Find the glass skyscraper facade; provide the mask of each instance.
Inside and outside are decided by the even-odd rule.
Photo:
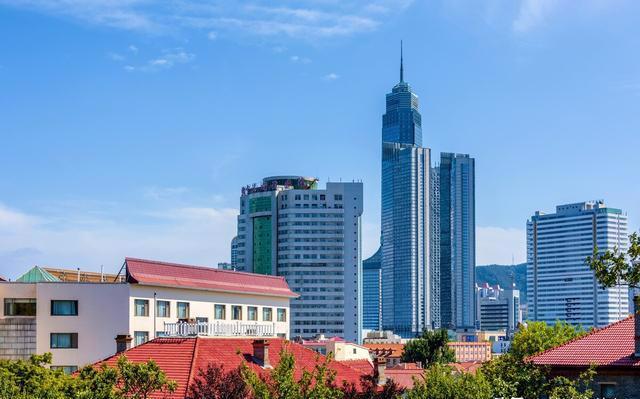
[[[382,163],[381,242],[382,310],[382,329],[391,330],[404,337],[414,337],[425,328],[431,326],[430,311],[430,279],[428,266],[429,258],[429,205],[430,149],[422,147],[421,115],[418,110],[419,103],[418,97],[404,80],[402,63],[401,61],[400,82],[393,87],[392,92],[386,95],[386,111],[382,119]]]
[[[432,291],[432,301],[439,312],[439,318],[434,318],[434,326],[460,330],[477,328],[478,320],[475,290],[475,160],[466,154],[441,153],[440,165],[432,168],[431,200],[432,204],[432,235],[437,235],[437,239],[432,240],[432,245],[439,248],[432,253],[432,262],[433,274],[438,276],[439,284],[434,283],[438,288]]]
[[[370,330],[380,330],[382,323],[382,284],[381,261],[381,248],[376,253],[363,262],[363,328]]]
[[[612,250],[617,247],[624,252],[628,247],[627,228],[627,216],[619,209],[607,207],[601,200],[557,206],[554,214],[535,213],[527,223],[527,302],[529,319],[551,323],[560,320],[586,328],[593,327],[602,327],[628,316],[629,310],[629,286],[623,285],[603,289],[598,284],[593,272],[585,262],[586,258],[592,255],[595,246],[601,251]]]

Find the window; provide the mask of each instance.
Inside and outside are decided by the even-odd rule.
[[[50,333],[50,349],[61,349],[78,348],[78,333]]]
[[[177,317],[180,319],[188,319],[189,317],[189,303],[185,302],[177,302]]]
[[[214,308],[215,312],[215,319],[220,320],[225,320],[226,318],[226,305],[218,304],[216,304]]]
[[[137,346],[142,344],[148,341],[149,339],[149,335],[148,331],[135,331],[134,334],[134,345]]]
[[[49,367],[52,370],[59,370],[68,375],[73,373],[77,371],[79,367],[75,366],[53,366],[53,365]]]
[[[324,194],[320,194],[320,200],[324,200],[322,201],[326,200],[326,195]]]
[[[169,301],[159,300],[156,304],[156,311],[157,317],[162,317],[166,318],[170,317],[170,303]]]
[[[51,300],[51,315],[56,316],[78,316],[78,300]]]
[[[248,320],[253,321],[257,321],[257,316],[258,310],[257,312],[257,307],[251,306],[250,306],[246,309],[248,309]]]
[[[615,390],[615,384],[611,383],[602,383],[600,386],[600,395],[599,397],[603,399],[612,399],[616,397]]]
[[[334,196],[334,200],[337,201],[341,201],[343,198],[341,194],[335,194]]]
[[[286,309],[282,308],[278,308],[277,311],[277,321],[280,322],[285,322],[287,321],[286,316]]]
[[[232,320],[241,320],[242,318],[242,306],[232,305]]]
[[[134,299],[135,316],[149,316],[149,301],[144,299]]]
[[[4,316],[36,316],[36,300],[28,298],[4,298]]]
[[[263,310],[263,321],[272,321],[272,308],[264,307]]]
[[[303,196],[304,201],[305,200],[309,200],[309,196],[310,195],[306,194],[304,195]]]
[[[196,317],[196,323],[205,324],[209,323],[208,322],[208,317]]]

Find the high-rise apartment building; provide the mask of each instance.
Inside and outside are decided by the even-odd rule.
[[[431,208],[432,212],[431,235],[438,238],[432,239],[432,256],[432,267],[440,282],[432,292],[434,306],[439,312],[439,319],[434,319],[434,325],[454,329],[473,329],[477,327],[475,283],[475,160],[466,154],[441,153],[440,165],[432,168],[431,173],[433,181],[431,185]]]
[[[381,248],[374,255],[363,261],[363,329],[374,330],[380,330],[382,325],[382,283],[381,260]]]
[[[276,176],[265,178],[260,186],[253,185],[242,189],[236,244],[238,269],[256,273],[284,276],[292,290],[301,295],[291,302],[291,336],[309,338],[322,334],[342,337],[349,341],[360,342],[362,325],[362,270],[361,243],[361,217],[363,209],[363,183],[327,183],[326,189],[318,189],[317,179],[298,176]]]
[[[587,328],[594,326],[602,327],[627,316],[629,312],[628,287],[623,284],[612,288],[602,289],[597,282],[585,259],[592,254],[595,246],[601,251],[612,250],[616,247],[625,252],[628,244],[627,231],[627,216],[619,209],[607,207],[603,201],[591,201],[557,206],[554,214],[535,213],[527,223],[527,285],[528,317],[532,320],[544,321],[550,323],[560,320]]]
[[[393,87],[392,92],[386,95],[386,112],[383,116],[382,137],[381,236],[382,310],[382,329],[391,330],[404,337],[412,337],[420,333],[423,329],[431,326],[430,305],[430,279],[428,266],[429,258],[429,211],[430,149],[422,147],[421,115],[418,110],[419,104],[418,97],[404,80],[402,58],[401,56],[400,82]]]

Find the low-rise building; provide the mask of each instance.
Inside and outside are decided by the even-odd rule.
[[[467,362],[485,362],[491,360],[492,356],[492,349],[491,342],[449,342],[447,345],[454,351],[456,362],[462,363]]]
[[[139,345],[153,338],[166,336],[273,337],[289,338],[289,300],[297,296],[289,288],[283,277],[224,271],[218,269],[138,259],[127,258],[119,274],[124,276],[122,283],[40,281],[42,282],[0,282],[0,298],[4,306],[0,322],[0,358],[25,359],[32,354],[50,352],[54,355],[52,365],[70,371],[113,354],[116,349],[116,337],[121,349]]]
[[[387,368],[393,367],[401,363],[401,360],[404,349],[404,343],[365,343],[363,346],[369,350],[370,354],[373,359],[385,359]]]
[[[547,367],[553,375],[574,378],[591,367],[595,367],[596,374],[591,384],[595,397],[608,399],[613,398],[640,399],[640,313],[635,314],[601,329],[595,330],[584,336],[543,352],[529,358],[533,364]]]
[[[319,353],[325,355],[332,353],[334,359],[339,361],[364,360],[371,362],[371,357],[367,348],[363,346],[354,343],[348,342],[339,337],[334,337],[328,338],[323,335],[321,335],[311,340],[298,340],[297,342],[302,344],[302,345]]]

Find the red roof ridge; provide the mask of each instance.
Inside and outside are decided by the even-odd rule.
[[[132,261],[143,262],[162,265],[169,266],[203,270],[212,271],[223,273],[234,274],[241,274],[246,275],[255,276],[255,273],[252,273],[240,271],[235,271],[220,269],[212,267],[199,265],[189,265],[180,263],[176,263],[163,261],[159,261],[147,259],[131,257],[125,257],[125,262]],[[279,280],[284,280],[286,279],[282,276],[266,275],[260,274],[261,277],[264,277]]]
[[[189,374],[187,380],[187,385],[185,388],[185,393],[186,395],[189,391],[189,386],[191,386],[194,375],[196,359],[198,356],[198,350],[200,339],[200,337],[195,337],[195,343],[193,348],[193,352],[191,357],[191,361]]]
[[[525,358],[525,361],[532,361],[536,357],[540,356],[549,352],[556,349],[564,347],[572,343],[588,337],[595,334],[606,330],[621,323],[626,321],[631,318],[632,318],[636,315],[632,314],[627,317],[619,320],[604,327],[600,328],[594,328],[586,334],[577,336],[572,339],[554,347],[552,347],[529,356]]]

